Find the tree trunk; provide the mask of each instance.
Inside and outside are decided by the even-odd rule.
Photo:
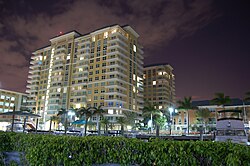
[[[12,119],[11,132],[13,132],[14,128],[15,114],[15,105],[13,111]]]
[[[65,114],[65,125],[64,123],[65,129],[64,133],[66,136],[67,132],[67,124],[68,122],[67,121],[68,117],[67,119],[67,114]]]
[[[38,121],[38,117],[36,120],[36,127],[35,131],[37,134],[38,123],[39,119]]]
[[[98,136],[100,136],[100,122],[99,124],[100,115],[97,115],[97,124]]]
[[[89,118],[85,117],[85,127],[84,136],[86,136],[87,132],[87,127],[88,119]]]
[[[187,126],[188,136],[189,134],[189,123],[190,125],[189,120],[189,111],[187,111],[187,119],[188,123],[187,121]]]
[[[23,130],[23,134],[25,132],[26,124],[26,116],[24,119]]]
[[[125,125],[121,124],[121,134],[123,137],[124,133],[124,126]]]
[[[50,120],[49,133],[51,133],[52,120]]]
[[[108,124],[105,125],[106,130],[106,134],[108,134]]]
[[[156,124],[156,137],[159,137],[159,132],[160,128],[159,125]]]
[[[153,132],[153,116],[151,112],[151,135]]]

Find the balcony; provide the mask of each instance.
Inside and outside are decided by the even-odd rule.
[[[64,56],[63,58],[61,57],[57,59],[55,58],[53,59],[53,63],[60,62],[64,62],[65,60]]]
[[[40,75],[36,73],[35,74],[29,75],[28,74],[28,78],[34,79],[35,77],[40,78]]]
[[[61,51],[66,51],[66,47],[58,47],[57,49],[56,47],[55,53],[57,53]]]
[[[127,41],[128,39],[120,33],[118,32],[116,32],[112,34],[111,33],[110,37],[116,36],[116,39],[123,41],[125,45],[126,43],[124,41]],[[112,40],[116,40],[114,39],[110,39],[110,41]]]
[[[79,68],[88,67],[88,62],[80,62],[82,63],[78,63],[76,66],[76,68]]]
[[[59,72],[63,72],[65,70],[62,68],[57,68],[57,69],[54,67],[53,66],[51,73]]]
[[[31,88],[38,87],[40,85],[38,84],[29,84],[28,83],[27,88]]]
[[[80,47],[82,48],[78,48],[77,51],[79,52],[87,50],[90,50],[90,47]]]
[[[58,57],[67,55],[66,54],[66,52],[62,51],[64,52],[61,52],[55,53],[53,57]]]
[[[27,89],[26,92],[28,93],[37,92],[39,90],[33,89]]]

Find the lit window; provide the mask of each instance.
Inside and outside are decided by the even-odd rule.
[[[117,29],[113,29],[111,33],[112,33],[112,34],[117,32]]]
[[[92,41],[94,42],[95,41],[95,37],[96,36],[92,37]]]
[[[158,75],[163,75],[163,73],[162,72],[158,72]]]
[[[70,56],[67,56],[67,60],[71,59],[70,58]]]
[[[80,57],[80,60],[84,60],[84,57]]]
[[[5,96],[3,95],[1,95],[1,99],[5,99]]]
[[[14,101],[15,99],[15,97],[11,97],[11,101]]]
[[[107,38],[108,36],[108,32],[104,32],[104,38]]]
[[[153,81],[153,85],[156,85],[156,81]]]
[[[162,106],[159,106],[159,109],[162,109]]]
[[[133,51],[136,52],[136,45],[133,45]]]
[[[79,72],[83,71],[83,68],[79,68]]]
[[[108,114],[113,114],[113,109],[108,109]]]

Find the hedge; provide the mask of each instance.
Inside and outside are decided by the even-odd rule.
[[[216,165],[250,165],[250,147],[245,146],[243,145],[233,144],[229,142],[225,143],[214,142],[188,141],[167,141],[155,139],[150,142],[146,142],[136,139],[129,139],[121,137],[85,137],[63,136],[43,135],[14,133],[0,132],[0,152],[13,151],[24,152],[24,159],[30,166],[37,165],[43,166],[70,165],[88,165],[108,163],[118,163],[122,165],[168,165]]]

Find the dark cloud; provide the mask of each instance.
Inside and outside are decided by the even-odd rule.
[[[48,44],[50,38],[62,31],[66,32],[74,29],[84,34],[92,31],[101,27],[116,23],[123,25],[128,24],[132,26],[140,35],[140,41],[145,49],[145,56],[152,56],[152,52],[159,47],[165,45],[174,39],[181,38],[191,35],[199,29],[210,23],[218,14],[214,8],[212,0],[200,1],[193,1],[185,0],[181,1],[163,0],[141,0],[113,1],[109,0],[105,1],[94,1],[90,0],[80,1],[71,1],[67,0],[59,1],[11,1],[0,1],[3,10],[2,19],[0,23],[0,34],[6,34],[1,36],[4,40],[0,41],[0,55],[3,60],[1,62],[2,66],[0,72],[2,85],[9,89],[15,89],[15,86],[24,91],[26,83],[29,62],[28,61],[33,51]],[[8,67],[8,74],[5,74],[4,67]],[[27,66],[20,71],[20,66],[26,65]]]

